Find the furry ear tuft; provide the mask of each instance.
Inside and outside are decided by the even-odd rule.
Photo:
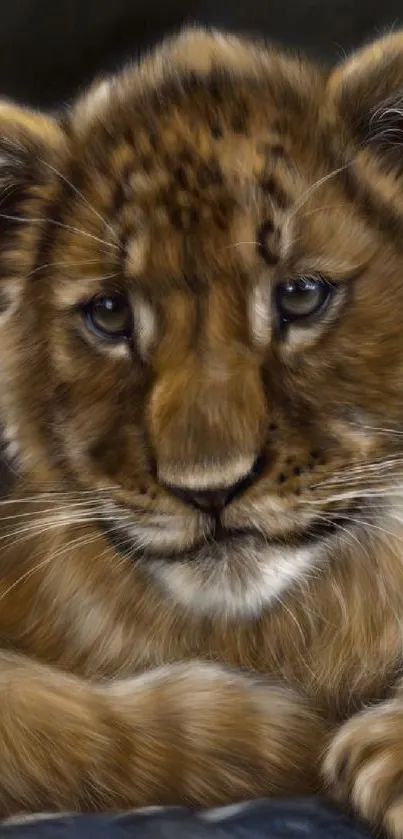
[[[39,167],[44,158],[50,157],[58,152],[65,143],[65,138],[62,130],[57,121],[51,117],[5,102],[0,102],[0,178],[2,173],[2,164],[8,163],[12,167],[13,161],[16,169],[23,167],[24,163]]]
[[[52,161],[56,160],[60,151],[65,145],[65,137],[57,121],[52,118],[6,102],[0,102],[0,244],[6,233],[12,226],[11,216],[15,214],[17,208],[32,189],[48,183],[52,174],[51,169]]]
[[[335,107],[339,118],[343,120],[355,144],[361,148],[369,146],[380,153],[383,159],[393,165],[402,164],[403,134],[403,31],[387,36],[360,50],[334,70],[328,81],[329,103]]]
[[[2,164],[8,163],[10,166],[14,160],[17,169],[25,160],[40,163],[44,155],[48,156],[50,152],[58,150],[64,139],[62,130],[55,119],[15,105],[7,102],[0,102],[0,176],[2,172]]]

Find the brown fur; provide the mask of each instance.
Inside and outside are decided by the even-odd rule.
[[[402,838],[403,705],[400,685],[403,647],[402,458],[403,421],[402,276],[403,192],[401,157],[403,35],[388,37],[348,60],[328,78],[306,62],[233,38],[194,30],[166,43],[141,65],[96,85],[58,121],[4,104],[1,109],[0,172],[3,188],[0,223],[0,410],[10,451],[17,452],[15,494],[3,504],[0,591],[1,678],[0,751],[0,812],[41,809],[100,809],[159,803],[214,804],[257,795],[327,791]],[[321,272],[337,290],[323,317],[281,330],[274,305],[274,287],[286,278]],[[130,344],[106,344],[87,329],[80,306],[91,297],[118,290],[126,295],[133,310],[134,336]],[[183,492],[233,490],[237,492],[220,514],[224,538],[215,540],[209,513],[183,501]]]

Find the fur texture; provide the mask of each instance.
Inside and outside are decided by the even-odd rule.
[[[0,620],[1,641],[0,802],[3,813],[37,809],[100,809],[160,803],[218,804],[256,795],[329,791],[372,821],[403,837],[403,703],[399,686],[403,647],[403,305],[402,34],[390,36],[347,60],[329,76],[300,59],[218,33],[191,30],[164,44],[140,65],[94,85],[71,110],[55,121],[5,103],[1,108],[0,412],[17,474],[14,493],[2,506]],[[287,320],[278,302],[301,277],[306,288],[325,290],[326,303],[308,317]],[[112,297],[129,317],[131,329],[112,341],[94,321],[94,302]]]

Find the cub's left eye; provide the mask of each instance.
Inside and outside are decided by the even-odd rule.
[[[83,312],[86,325],[91,331],[100,337],[115,341],[130,337],[133,329],[131,308],[127,299],[123,294],[117,293],[116,294],[100,295],[96,296],[85,305]]]
[[[334,286],[330,281],[320,276],[304,276],[288,279],[278,284],[275,291],[275,301],[278,313],[283,323],[291,323],[320,314],[328,303],[334,291]]]

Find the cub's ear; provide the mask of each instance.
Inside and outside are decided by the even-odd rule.
[[[0,100],[0,128],[2,133],[1,140],[6,139],[8,134],[11,137],[18,135],[19,137],[43,143],[49,143],[52,145],[60,139],[61,131],[57,122],[54,118],[36,111],[26,108],[21,107],[11,102]]]
[[[52,200],[56,175],[62,168],[62,159],[65,155],[66,139],[63,130],[55,119],[0,100],[0,284],[3,293],[7,275],[16,275],[17,271],[11,268],[6,259],[6,254],[11,244],[10,255],[16,250],[13,246],[14,234],[19,234],[23,227],[27,217],[41,216],[41,202],[46,199]],[[25,246],[26,260],[31,249],[26,236]],[[24,248],[20,248],[21,260]],[[38,225],[33,230],[38,231]]]
[[[403,165],[403,31],[382,38],[358,51],[338,66],[330,75],[328,82],[328,92],[327,103],[332,114],[342,119],[350,137],[361,150],[370,146],[373,151],[379,152],[382,162],[389,162],[392,166]]]
[[[5,213],[11,202],[15,203],[21,192],[33,186],[47,183],[50,179],[52,161],[57,167],[57,159],[66,142],[63,131],[54,118],[0,100],[0,213]],[[1,233],[1,217],[0,219],[0,237]]]
[[[23,285],[23,277],[29,267],[35,239],[39,231],[38,224],[30,228],[25,224],[27,218],[42,217],[42,201],[52,200],[58,175],[62,167],[61,159],[66,147],[64,132],[54,119],[0,100],[0,321],[3,328],[7,316],[14,310],[14,304],[19,296],[15,294]],[[17,248],[15,244],[15,235],[23,235]]]

